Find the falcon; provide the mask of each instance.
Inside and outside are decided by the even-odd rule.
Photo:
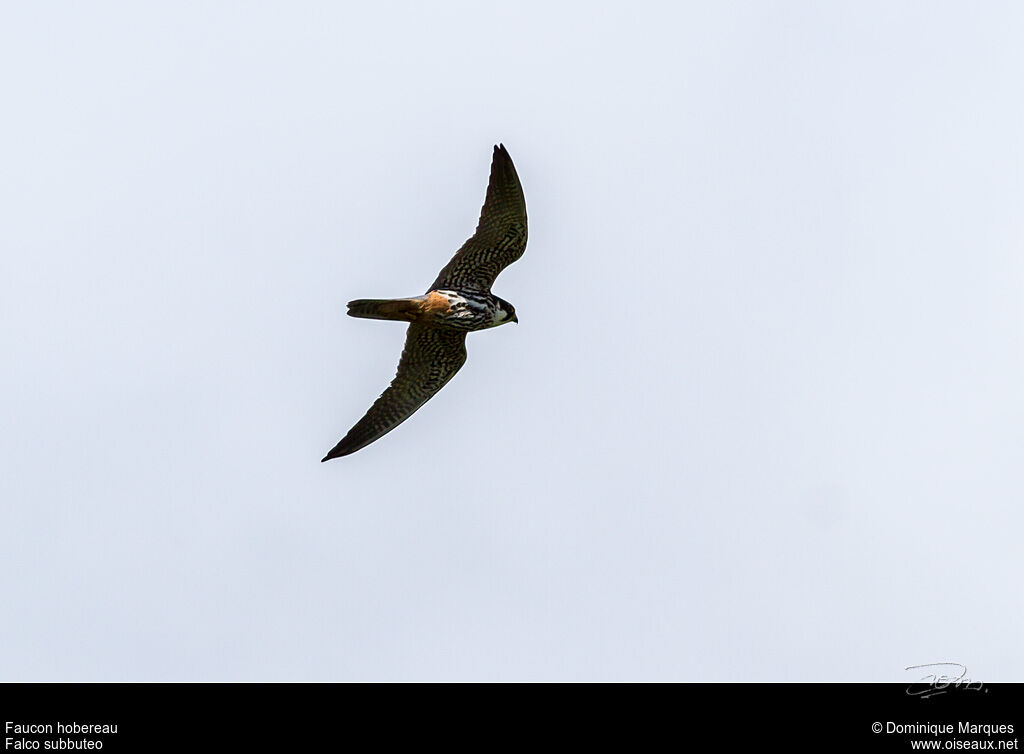
[[[486,197],[475,233],[455,254],[424,295],[411,298],[354,300],[348,303],[348,315],[359,318],[393,320],[410,323],[396,375],[390,385],[346,435],[321,461],[325,461],[356,452],[385,435],[407,419],[441,389],[462,367],[467,357],[465,342],[468,333],[518,321],[514,306],[491,293],[491,288],[500,271],[523,256],[527,241],[527,216],[523,191],[513,163],[505,147],[499,144],[494,149]]]

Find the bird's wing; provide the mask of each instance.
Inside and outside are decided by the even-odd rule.
[[[429,290],[452,288],[464,288],[489,291],[499,273],[523,255],[527,241],[527,216],[523,190],[511,158],[502,144],[494,148],[488,189],[475,234],[465,243],[441,272]]]
[[[408,418],[444,386],[466,362],[466,332],[435,328],[415,323],[409,326],[405,344],[396,375],[391,384],[370,408],[366,414],[325,457],[323,461],[353,453],[383,436]]]

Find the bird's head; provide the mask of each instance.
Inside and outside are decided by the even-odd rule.
[[[494,297],[497,305],[495,311],[494,322],[494,326],[512,322],[518,323],[518,319],[513,305],[506,301],[497,297]]]

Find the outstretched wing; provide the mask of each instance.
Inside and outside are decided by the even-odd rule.
[[[395,378],[366,414],[322,460],[323,461],[353,453],[383,436],[408,418],[444,386],[466,362],[465,338],[467,332],[434,328],[414,323],[409,326],[405,345]]]
[[[488,189],[475,235],[465,243],[441,272],[429,290],[452,288],[464,288],[489,291],[499,273],[523,255],[527,241],[527,218],[525,201],[522,188],[512,160],[502,144],[494,148]]]

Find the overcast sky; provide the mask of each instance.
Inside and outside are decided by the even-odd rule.
[[[0,677],[4,680],[915,680],[905,666],[955,660],[979,681],[1023,681],[1024,351],[1024,10],[1018,3],[857,3],[11,3],[0,12],[0,426]],[[498,278],[494,292],[515,304],[521,324],[469,335],[467,367],[411,420],[356,455],[319,463],[394,376],[405,327],[345,317],[346,300],[420,294],[476,225],[494,143],[506,144],[524,185],[531,227],[527,254]]]

